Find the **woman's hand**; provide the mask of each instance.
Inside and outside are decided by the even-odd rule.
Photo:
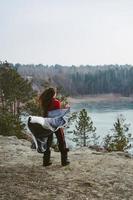
[[[66,108],[70,108],[70,105],[68,103],[62,102],[61,103],[61,108],[65,109]]]
[[[71,105],[67,104],[66,103],[65,108],[70,108],[70,106]]]

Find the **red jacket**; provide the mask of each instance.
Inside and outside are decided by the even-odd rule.
[[[52,102],[50,106],[48,107],[48,111],[59,109],[61,108],[61,102],[55,98],[52,98]]]

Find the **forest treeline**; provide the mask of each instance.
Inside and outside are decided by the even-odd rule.
[[[36,89],[40,90],[46,83],[50,83],[64,89],[69,95],[82,95],[93,94],[118,93],[124,96],[128,96],[132,94],[133,94],[133,66],[131,65],[114,65],[90,66],[90,65],[75,67],[77,66],[65,66],[57,65],[51,66],[39,64],[40,65],[26,65],[16,64],[12,66],[15,67],[20,75],[25,78],[31,79],[33,84],[34,89]]]

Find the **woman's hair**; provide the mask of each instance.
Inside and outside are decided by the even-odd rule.
[[[56,92],[57,91],[53,88],[51,87],[47,89],[40,95],[39,100],[39,102],[43,110],[43,115],[46,116],[47,116],[48,112],[48,108],[52,102],[52,98],[53,98]]]

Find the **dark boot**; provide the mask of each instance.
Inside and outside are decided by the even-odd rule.
[[[61,165],[64,166],[65,166],[70,164],[70,161],[68,159],[68,150],[61,152]]]
[[[52,164],[52,162],[50,160],[51,151],[50,150],[46,150],[44,153],[43,160],[43,166],[48,166]]]

